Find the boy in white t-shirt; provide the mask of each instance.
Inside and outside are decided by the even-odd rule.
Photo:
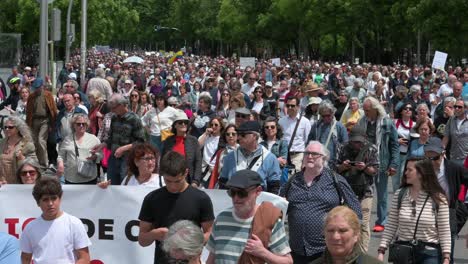
[[[79,264],[90,263],[90,257],[88,248],[91,244],[81,220],[62,211],[60,208],[63,191],[58,180],[54,178],[41,178],[35,185],[33,189],[33,196],[42,211],[42,215],[28,224],[20,237],[21,257],[22,264],[30,264],[32,259],[37,264]]]

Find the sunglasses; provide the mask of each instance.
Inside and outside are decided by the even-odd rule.
[[[233,197],[237,195],[240,198],[246,198],[248,196],[249,192],[257,188],[258,187],[252,187],[254,188],[244,189],[238,189],[232,188],[227,190],[228,195],[233,198]]]
[[[187,121],[178,121],[174,123],[177,125],[186,125],[187,126],[189,122]]]
[[[13,129],[16,127],[14,126],[4,126],[5,131],[6,130]]]
[[[256,91],[255,93],[260,94],[264,93],[261,91]]]
[[[136,94],[132,94],[131,97],[138,97],[138,95]]]
[[[230,132],[226,133],[226,136],[231,137],[237,136],[237,133],[235,132],[228,133]]]
[[[236,114],[236,118],[240,118],[244,119],[248,118],[248,115],[240,114]]]
[[[274,125],[270,125],[272,126],[265,126],[265,129],[274,129],[277,127]]]
[[[460,109],[464,108],[464,106],[456,105],[453,107],[456,109]]]
[[[289,108],[294,108],[297,106],[292,104],[287,104],[286,107]]]
[[[406,107],[404,108],[403,109],[403,110],[410,111],[414,110],[413,109],[412,107]]]
[[[75,123],[75,125],[80,127],[84,127],[88,124],[86,123],[82,123],[79,122]]]
[[[223,96],[229,96],[229,94],[225,93],[223,94],[221,95]]]
[[[35,170],[30,170],[26,171],[22,171],[20,172],[20,176],[24,177],[28,175],[29,174],[31,176],[35,176],[37,175],[37,171]]]
[[[212,127],[217,127],[220,125],[217,123],[213,123],[209,125]]]

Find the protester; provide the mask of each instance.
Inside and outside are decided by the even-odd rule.
[[[191,122],[190,130],[189,134],[197,138],[201,136],[205,131],[211,119],[216,116],[215,112],[211,110],[212,99],[209,94],[203,93],[199,96],[198,106],[198,110],[195,114],[194,112]]]
[[[0,139],[0,181],[10,183],[8,184],[18,183],[16,175],[17,170],[22,161],[26,158],[36,157],[35,150],[30,130],[26,123],[19,118],[14,116],[10,116],[5,120],[4,124],[5,138]]]
[[[66,263],[90,263],[89,247],[91,244],[83,224],[80,219],[61,210],[61,205],[63,192],[60,184],[58,180],[50,177],[44,177],[35,184],[33,190],[33,196],[38,206],[42,212],[41,216],[30,222],[23,231],[20,238],[21,254],[21,260],[23,264],[34,262],[36,264],[65,262]]]
[[[166,237],[168,233],[168,229],[171,225],[180,220],[188,220],[192,221],[203,230],[204,242],[208,240],[212,227],[214,218],[212,202],[206,193],[193,187],[186,181],[188,170],[184,157],[181,154],[171,151],[162,157],[160,164],[160,173],[164,179],[165,186],[147,194],[142,204],[139,216],[140,226],[138,241],[141,246],[146,247],[151,245],[156,241],[154,263],[168,263],[167,256],[161,248],[161,243]]]
[[[359,219],[355,212],[348,207],[344,206],[339,206],[332,209],[326,216],[323,233],[325,237],[326,248],[323,256],[316,260],[311,262],[311,264],[327,264],[342,263],[377,264],[382,262],[367,254],[359,248],[359,243],[362,238],[360,236],[361,231]]]
[[[393,238],[398,233],[397,241],[405,241],[407,245],[411,245],[412,241],[416,240],[418,243],[418,247],[414,246],[414,258],[409,260],[405,259],[409,256],[400,255],[400,259],[395,260],[397,263],[409,261],[413,263],[439,263],[448,264],[450,260],[451,247],[448,202],[443,190],[437,181],[437,177],[430,160],[415,160],[409,159],[406,165],[405,177],[402,180],[401,188],[395,192],[392,201],[392,206],[389,215],[389,221],[383,234],[378,252],[379,252],[378,258],[383,262],[385,252]]]
[[[103,125],[103,121],[104,115],[108,113],[109,112],[106,102],[105,104],[105,99],[101,93],[96,90],[94,91],[89,92],[88,97],[91,107],[89,113],[90,124],[89,127],[90,133],[97,136],[100,129]]]
[[[257,206],[257,199],[263,189],[261,186],[264,181],[256,171],[246,170],[240,170],[233,174],[226,184],[228,194],[232,200],[233,206],[221,212],[216,218],[210,237],[208,241],[207,248],[210,253],[206,263],[211,264],[220,262],[225,263],[292,263],[292,260],[286,234],[281,217],[282,215],[281,210],[269,202],[265,202]]]
[[[203,232],[200,227],[195,224],[191,221],[187,220],[179,220],[170,226],[168,230],[167,235],[163,242],[163,249],[166,255],[168,255],[172,260],[182,262],[189,264],[201,264],[201,254],[203,250],[204,244],[204,236]]]
[[[279,164],[282,168],[287,165],[288,147],[288,143],[282,139],[283,134],[282,129],[276,121],[275,117],[268,117],[265,121],[263,125],[262,134],[262,142],[259,143],[271,152],[271,153],[275,155],[277,159]]]
[[[359,201],[344,177],[334,174],[332,170],[327,167],[327,163],[329,159],[329,151],[319,142],[313,141],[308,144],[305,150],[303,163],[305,169],[294,175],[281,190],[280,195],[289,201],[288,209],[289,241],[292,250],[291,254],[295,263],[308,263],[321,257],[325,249],[325,243],[322,230],[325,216],[332,208],[345,203],[361,218],[361,210]]]
[[[193,136],[189,135],[187,130],[188,128],[189,120],[186,114],[180,111],[178,111],[172,124],[172,136],[168,137],[163,143],[162,147],[161,156],[164,157],[166,153],[174,151],[182,155],[188,169],[187,180],[188,183],[196,187],[200,184],[201,180],[202,155],[200,150],[200,146],[197,139]]]
[[[410,134],[415,124],[414,116],[414,109],[411,103],[406,102],[396,107],[396,117],[399,117],[394,119],[395,126],[397,130],[400,155],[399,156],[399,163],[398,167],[399,169],[396,174],[392,176],[393,192],[400,188],[401,178],[404,172],[404,165],[407,157],[410,141]]]
[[[21,262],[21,253],[18,239],[13,236],[3,232],[0,232],[0,264],[20,264]]]
[[[257,86],[254,90],[253,94],[254,96],[250,106],[250,109],[254,115],[254,119],[260,122],[264,121],[268,116],[270,116],[271,111],[270,106],[264,98],[263,95],[263,90],[261,86]]]
[[[23,160],[18,168],[16,173],[17,183],[22,184],[34,184],[41,179],[41,175],[42,177],[40,166],[36,158],[28,158],[24,160]]]
[[[444,136],[442,142],[444,148],[448,150],[450,156],[449,159],[462,165],[465,159],[468,155],[468,120],[466,112],[466,107],[468,104],[463,101],[463,99],[457,99],[454,106],[454,115],[450,118],[446,124],[444,132]]]
[[[147,143],[134,145],[129,152],[128,159],[128,166],[130,175],[128,175],[122,180],[122,185],[129,186],[147,186],[152,187],[157,189],[161,187],[165,184],[162,179],[157,172],[159,171],[157,166],[159,159],[159,154],[157,150],[151,144]]]
[[[72,134],[72,130],[71,121],[74,116],[78,114],[82,114],[87,115],[86,111],[79,107],[75,106],[75,99],[72,94],[63,94],[63,101],[64,107],[58,114],[57,119],[55,127],[56,135],[56,142],[59,143],[63,141],[66,137]]]
[[[359,100],[357,97],[351,97],[349,100],[349,107],[342,115],[340,121],[346,128],[348,132],[352,130],[352,129],[356,124],[359,119],[364,116],[364,112],[363,111],[360,107]]]
[[[215,155],[218,149],[220,138],[225,126],[221,117],[216,117],[211,120],[209,125],[205,132],[198,139],[198,143],[202,149],[202,178],[209,177],[214,168],[215,164]]]
[[[434,125],[432,123],[431,119],[423,117],[416,122],[413,128],[414,131],[418,133],[419,137],[415,138],[412,138],[409,144],[407,157],[424,157],[424,147],[427,143],[433,133],[434,133],[435,129]]]

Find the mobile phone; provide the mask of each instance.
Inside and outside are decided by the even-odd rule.
[[[354,166],[359,162],[355,161],[351,161],[350,160],[349,165]]]

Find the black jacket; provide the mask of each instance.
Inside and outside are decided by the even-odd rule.
[[[461,183],[462,184],[468,185],[468,170],[462,166],[450,160],[444,159],[444,175],[447,180],[450,193],[450,197],[447,197],[449,204],[449,208],[453,208],[456,199],[457,201],[460,190]]]
[[[190,135],[186,135],[185,142],[184,141],[187,166],[189,170],[189,174],[187,180],[190,183],[194,182],[199,185],[201,178],[201,174],[202,156],[200,147],[197,138]],[[168,152],[172,150],[175,144],[176,140],[175,141],[176,136],[174,135],[168,138],[164,141],[161,153],[161,158]]]

